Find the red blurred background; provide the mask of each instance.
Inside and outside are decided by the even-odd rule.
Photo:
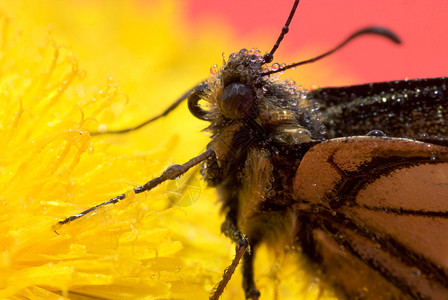
[[[299,6],[289,32],[275,56],[274,61],[292,63],[283,59],[292,57],[295,62],[324,52],[338,43],[354,31],[364,26],[379,25],[393,30],[404,41],[400,47],[380,38],[372,37],[361,38],[324,61],[301,67],[287,77],[298,77],[302,73],[311,74],[313,83],[321,86],[339,84],[338,74],[349,74],[344,84],[349,84],[410,78],[448,76],[448,23],[446,19],[448,15],[448,0],[391,0],[387,1],[369,0],[346,0],[342,1],[328,0],[302,0]],[[186,18],[199,33],[204,27],[220,23],[231,28],[237,39],[234,43],[240,48],[258,46],[263,53],[270,50],[286,20],[294,0],[229,0],[225,1],[189,0],[185,8]],[[323,73],[327,66],[337,67],[335,75],[319,77],[319,73]],[[262,37],[260,45],[246,45],[255,37]],[[238,49],[223,49],[227,54]]]

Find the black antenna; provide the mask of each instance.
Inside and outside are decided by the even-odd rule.
[[[184,101],[185,101],[194,90],[194,88],[190,90],[189,90],[161,113],[147,120],[136,126],[120,130],[114,130],[102,132],[91,132],[92,137],[93,136],[109,134],[121,134],[137,130],[145,126],[150,123],[154,122],[158,119],[167,115],[176,108]]]
[[[291,68],[310,63],[314,62],[323,58],[335,52],[343,47],[352,40],[358,37],[363,35],[370,34],[378,35],[382,37],[386,38],[397,44],[401,44],[401,41],[397,35],[391,31],[385,28],[381,27],[369,27],[358,30],[351,35],[341,43],[332,49],[320,55],[313,58],[282,67],[276,70],[268,71],[261,73],[264,75],[268,75],[284,71]]]
[[[289,16],[278,38],[271,51],[263,56],[264,62],[265,63],[269,63],[273,61],[273,55],[278,48],[284,37],[288,32],[289,30],[289,26],[291,22],[296,10],[300,0],[295,0],[294,4],[292,8]]]

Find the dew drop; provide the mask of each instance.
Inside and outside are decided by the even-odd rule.
[[[327,133],[327,129],[325,125],[321,125],[319,128],[319,133],[322,133],[320,134],[325,135]]]
[[[284,67],[285,69],[286,65],[287,64],[283,63],[279,65],[279,68],[283,69]],[[283,74],[282,70],[279,74]]]
[[[415,267],[411,269],[411,274],[417,277],[420,277],[421,273],[421,271],[417,268]]]
[[[86,78],[87,74],[88,73],[84,70],[82,70],[78,72],[78,78],[82,80]]]
[[[306,122],[306,124],[310,123],[311,119],[310,120],[310,116],[306,115],[303,115],[303,120],[305,124]]]
[[[256,67],[258,66],[253,63],[257,62],[258,58],[257,56],[253,55],[252,54],[249,58],[249,61],[254,64],[251,65],[251,68],[256,69],[254,68],[258,68]]]
[[[271,71],[277,71],[280,67],[281,66],[277,63],[273,63],[275,64],[272,64],[271,69]]]
[[[244,48],[240,50],[239,53],[241,55],[247,55],[248,54],[248,50]]]
[[[372,136],[383,137],[387,135],[383,132],[384,131],[379,130],[373,130],[369,132],[365,135],[368,136]]]
[[[210,68],[210,72],[211,76],[216,76],[218,73],[218,67],[216,64],[214,65]]]
[[[107,132],[108,129],[106,124],[100,124],[98,127],[98,132],[103,133],[103,132]]]
[[[265,185],[265,190],[271,190],[272,188],[272,184],[269,182],[268,181]]]

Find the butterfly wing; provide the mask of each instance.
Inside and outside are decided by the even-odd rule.
[[[327,129],[328,138],[363,135],[373,130],[381,130],[388,136],[414,138],[419,138],[427,136],[447,137],[448,133],[448,78],[433,78],[383,82],[343,87],[323,88],[311,91],[306,98],[318,102],[324,116],[323,121]]]
[[[407,139],[379,137],[349,137],[329,140],[312,147],[304,156],[294,179],[294,194],[297,200],[298,236],[304,253],[320,266],[323,279],[333,285],[338,292],[350,298],[389,299],[415,298],[444,299],[448,294],[448,147]]]

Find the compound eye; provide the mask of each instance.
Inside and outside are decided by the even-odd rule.
[[[252,107],[255,101],[255,94],[253,89],[242,83],[236,82],[230,84],[224,88],[219,106],[221,111],[221,114],[228,118],[232,119],[236,119],[244,117]]]

